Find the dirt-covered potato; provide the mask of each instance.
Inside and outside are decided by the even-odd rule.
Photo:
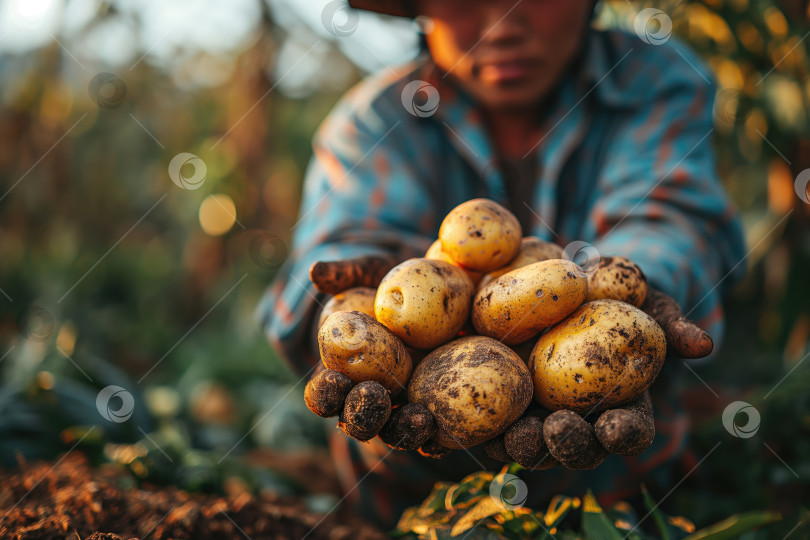
[[[465,272],[458,267],[446,262],[421,258],[408,260],[393,268],[383,279],[378,288],[375,303],[375,318],[409,346],[422,349],[431,349],[446,342],[455,337],[468,318],[474,286]]]
[[[638,307],[642,306],[647,294],[647,283],[646,278],[640,268],[627,258],[620,256],[602,257],[593,272],[588,278],[588,286],[587,301],[602,299],[611,299],[620,300]]]
[[[374,318],[374,301],[376,294],[376,289],[369,287],[355,287],[337,294],[330,298],[324,305],[319,318],[318,327],[322,326],[326,319],[332,314],[338,311],[357,311],[368,315]]]
[[[413,367],[411,358],[407,353],[402,342],[386,328],[368,315],[355,311],[350,312],[340,311],[329,316],[319,330],[318,339],[321,358],[324,365],[329,369],[345,374],[355,383],[366,381],[377,381],[394,395],[402,391],[407,383]]]
[[[475,286],[481,281],[483,274],[480,272],[464,268],[457,263],[446,253],[442,249],[441,242],[440,240],[436,240],[427,251],[425,255],[425,259],[440,260],[458,266],[464,270],[470,278]]]
[[[433,414],[438,428],[432,440],[443,446],[454,449],[471,447],[486,441],[500,434],[523,413],[531,401],[532,388],[531,377],[525,364],[509,347],[493,339],[481,336],[470,336],[457,339],[433,351],[416,367],[408,387],[408,398],[410,402],[422,404]]]
[[[483,287],[495,279],[506,273],[533,263],[544,261],[550,259],[559,259],[563,258],[563,249],[559,246],[550,242],[546,242],[536,237],[525,237],[521,240],[520,249],[516,257],[507,265],[484,275],[480,280],[479,287]]]
[[[573,262],[562,259],[552,259],[530,264],[502,275],[478,291],[473,301],[472,320],[478,333],[495,338],[509,345],[522,343],[546,328],[562,320],[584,302],[587,290],[587,279],[581,268]]]
[[[531,354],[529,368],[533,375],[535,399],[548,410],[568,409],[581,413],[611,408],[631,401],[647,389],[658,375],[666,356],[666,343],[663,331],[649,315],[629,304],[614,300],[597,300],[583,305],[564,320],[551,328],[540,337]]]
[[[439,235],[443,251],[459,264],[465,268],[481,272],[490,272],[508,264],[518,253],[522,235],[521,226],[514,214],[496,202],[486,199],[474,199],[461,204],[449,212],[441,224]]]

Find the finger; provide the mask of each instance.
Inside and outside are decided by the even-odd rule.
[[[628,405],[603,412],[594,425],[594,430],[597,438],[604,448],[612,453],[629,456],[639,455],[648,449],[655,437],[655,431],[652,402],[648,391]]]
[[[435,420],[431,412],[421,404],[407,403],[391,412],[390,417],[378,434],[380,439],[390,447],[399,450],[417,450],[435,434],[436,428]]]
[[[668,348],[676,355],[683,358],[701,358],[709,355],[713,348],[713,342],[708,333],[684,317],[679,305],[672,297],[654,289],[649,289],[645,302],[642,309],[654,319],[665,332]]]
[[[374,381],[367,381],[357,384],[347,395],[338,425],[346,434],[360,441],[366,441],[376,436],[391,414],[391,404],[390,393],[380,384]]]
[[[322,417],[331,417],[339,414],[344,406],[344,402],[354,384],[348,376],[333,370],[326,369],[319,372],[306,384],[304,396],[307,407],[314,413]]]
[[[604,461],[608,453],[601,445],[595,436],[593,426],[586,421],[579,415],[569,410],[562,410],[552,413],[543,423],[543,433],[544,439],[551,455],[558,460],[563,467],[573,470],[586,470],[595,468]]]
[[[525,468],[537,470],[544,470],[552,468],[558,462],[550,454],[543,435],[543,422],[538,416],[525,416],[517,421],[508,428],[504,434],[504,444],[506,452],[513,460]]]
[[[513,461],[510,455],[506,452],[503,435],[500,435],[484,443],[484,450],[487,455],[494,460],[503,463],[510,463]]]
[[[369,256],[349,260],[322,262],[315,262],[310,269],[310,279],[318,291],[328,294],[336,294],[353,287],[377,287],[384,276],[397,262],[395,258],[388,256]]]

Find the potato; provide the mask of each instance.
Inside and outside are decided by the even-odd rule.
[[[454,208],[444,219],[440,227],[439,236],[443,251],[464,268],[482,272],[490,272],[507,264],[518,254],[522,234],[521,227],[516,217],[504,207],[488,199],[473,199]]]
[[[405,387],[413,369],[412,361],[402,342],[385,327],[366,314],[355,311],[351,312],[339,311],[329,316],[319,330],[318,339],[321,358],[323,363],[327,368],[348,376],[355,384],[366,381],[376,381],[394,395],[402,391]]]
[[[666,342],[664,332],[649,315],[629,304],[614,300],[598,300],[585,304],[541,336],[530,355],[529,368],[533,376],[535,400],[549,410],[570,409],[580,414],[615,407],[633,400],[650,386],[660,371],[666,356]]]
[[[471,279],[476,287],[481,280],[483,275],[482,273],[467,269],[457,263],[448,255],[442,250],[441,242],[440,240],[436,240],[427,251],[425,255],[425,259],[440,260],[458,266],[464,270]]]
[[[393,268],[383,279],[378,288],[375,300],[375,315],[378,321],[389,329],[406,344],[414,348],[431,349],[446,342],[455,337],[468,318],[474,286],[465,272],[458,267],[446,262],[426,259],[410,259]]]
[[[587,290],[587,279],[581,268],[573,262],[562,259],[552,259],[531,264],[504,274],[479,290],[474,299],[472,310],[472,321],[478,333],[495,338],[509,345],[522,343],[535,335],[540,331],[558,322],[567,316],[584,302]]]
[[[445,447],[457,449],[470,447],[484,442],[500,434],[521,415],[531,402],[532,384],[528,369],[521,359],[507,346],[493,339],[481,336],[470,336],[457,339],[433,351],[416,367],[408,387],[409,402],[423,404],[434,416],[438,428],[432,440]]]
[[[524,237],[521,241],[519,252],[515,258],[507,265],[484,275],[480,280],[479,288],[485,286],[498,277],[508,272],[536,262],[539,262],[550,259],[563,259],[563,249],[559,246],[555,244],[543,241],[536,237]]]
[[[627,258],[619,256],[601,258],[593,273],[588,278],[588,286],[587,301],[602,299],[611,299],[620,300],[638,307],[642,306],[647,294],[647,282],[645,276],[639,267]]]
[[[376,294],[376,289],[368,287],[355,287],[337,294],[330,298],[324,305],[319,318],[318,327],[322,326],[326,319],[333,313],[340,311],[357,311],[368,315],[374,318],[374,301]]]

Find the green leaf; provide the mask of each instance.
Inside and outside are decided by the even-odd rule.
[[[649,512],[652,516],[657,526],[661,536],[661,540],[671,540],[671,537],[669,533],[669,528],[663,515],[657,508],[657,503],[655,503],[644,485],[642,485],[641,488],[645,505]]]
[[[624,536],[608,519],[601,507],[597,503],[595,498],[589,489],[584,498],[582,520],[582,529],[586,537],[590,540],[622,540]]]
[[[483,519],[501,512],[505,509],[491,497],[484,497],[473,507],[460,518],[453,527],[451,531],[452,536],[457,536],[468,531],[477,525]]]
[[[730,538],[736,538],[743,533],[768,524],[781,520],[781,515],[774,512],[753,512],[749,513],[732,516],[720,522],[700,530],[689,536],[684,540],[702,540],[706,539],[719,540]]]

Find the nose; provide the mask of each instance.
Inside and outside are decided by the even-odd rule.
[[[489,0],[487,7],[484,29],[484,41],[494,44],[519,40],[525,37],[527,28],[525,17],[521,16],[520,2],[516,2],[512,0],[505,1],[495,0]]]

